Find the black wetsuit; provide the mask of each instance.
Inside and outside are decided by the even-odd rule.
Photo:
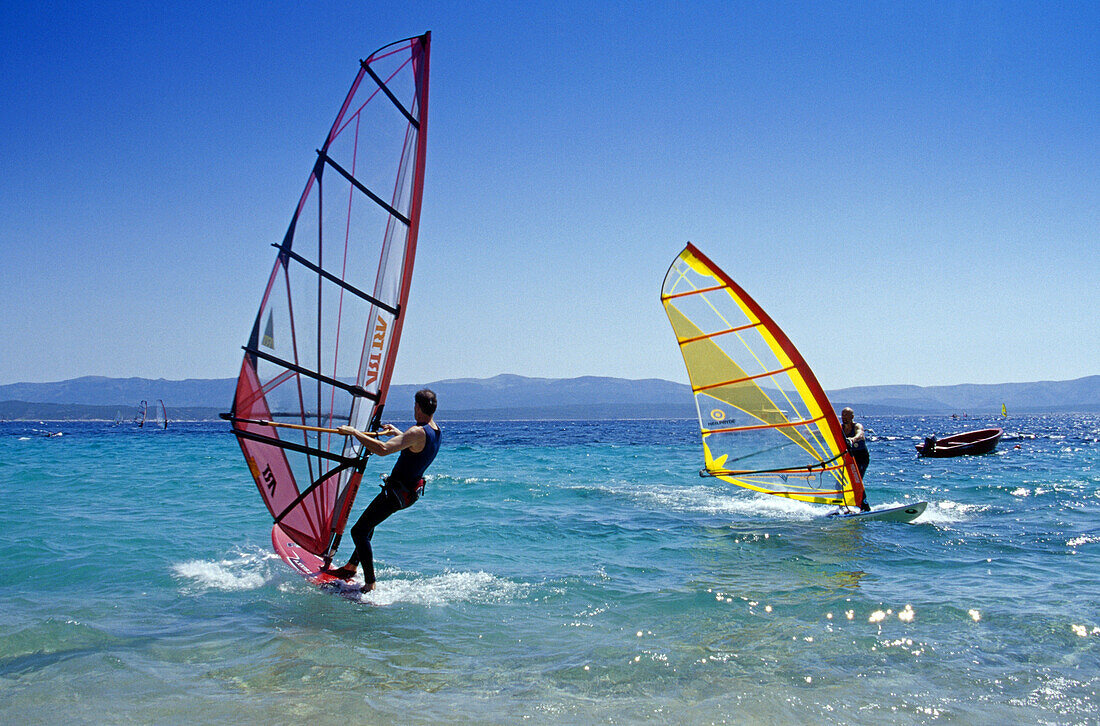
[[[424,489],[423,475],[437,454],[441,439],[441,431],[428,425],[424,425],[426,440],[423,450],[415,453],[407,449],[402,451],[382,489],[351,529],[351,535],[355,545],[356,555],[362,564],[365,582],[372,583],[376,580],[371,542],[375,527],[395,512],[410,506],[418,500]]]
[[[869,464],[869,451],[867,447],[865,439],[861,439],[848,446],[848,450],[851,454],[857,465],[861,481]],[[869,511],[870,507],[865,496],[860,504],[861,511]],[[852,424],[852,435],[855,436],[855,424]],[[843,431],[846,437],[848,432]]]

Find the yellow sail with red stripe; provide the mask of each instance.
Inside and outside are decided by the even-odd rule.
[[[689,243],[670,267],[664,281],[661,298],[685,360],[697,408],[703,444],[705,469],[701,472],[751,490],[808,502],[855,507],[863,500],[863,486],[855,462],[848,452],[838,419],[815,376],[785,334],[745,291]]]

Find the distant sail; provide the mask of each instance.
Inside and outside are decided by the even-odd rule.
[[[246,348],[229,419],[264,502],[282,530],[302,548],[321,557],[331,557],[339,543],[369,453],[358,441],[330,432],[269,427],[262,421],[331,429],[347,422],[361,430],[377,430],[393,371],[413,270],[424,178],[430,33],[385,46],[360,63],[360,69],[322,146],[278,251]]]
[[[168,425],[168,420],[165,406],[163,400],[158,399],[155,403],[148,407],[148,414],[146,419],[146,423],[159,429],[167,429]]]
[[[142,400],[139,405],[139,410],[134,419],[132,421],[140,427],[144,427],[148,410],[148,405],[146,400]]]
[[[1005,403],[1002,403],[1001,413],[1003,417],[1007,418],[1008,414],[1007,413],[1007,409]]]
[[[808,502],[857,507],[863,498],[863,485],[853,458],[847,451],[840,424],[820,384],[786,335],[752,298],[690,243],[673,262],[664,280],[661,297],[685,361],[695,399],[703,443],[705,468],[700,472],[755,491]]]

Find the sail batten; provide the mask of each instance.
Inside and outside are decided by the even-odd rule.
[[[361,65],[375,82],[379,88],[391,101],[395,106],[409,121],[412,126],[419,130],[420,126],[419,120],[415,118],[395,96],[384,81],[376,74],[369,64],[364,61]]]
[[[662,301],[667,301],[683,297],[692,296],[723,289],[724,285],[718,285],[699,289],[693,289],[676,293],[674,294],[662,295]]]
[[[726,386],[734,385],[748,381],[769,377],[787,372],[794,369],[793,365],[781,369],[744,376],[726,381],[710,384],[704,386],[693,388],[693,391],[698,392]]]
[[[688,338],[677,340],[680,345],[713,338],[754,328],[760,325],[759,321],[734,328],[731,328]]]
[[[864,493],[857,466],[848,451],[835,412],[809,367],[784,333],[752,298],[690,243],[670,265],[660,296],[685,362],[697,410],[705,464],[703,473],[754,491],[804,501],[857,507]]]
[[[330,431],[342,422],[363,430],[379,422],[395,363],[414,262],[424,175],[430,33],[385,46],[360,63],[359,70],[319,150],[278,251],[245,351],[230,420],[263,501],[281,529],[305,551],[329,558],[338,544],[368,456],[360,441]],[[265,427],[276,417],[329,431]]]
[[[406,226],[410,225],[410,220],[373,192],[355,178],[353,174],[347,171],[324,152],[319,150],[318,153],[325,163],[329,165],[340,174],[358,190]]]
[[[326,385],[343,390],[354,396],[367,398],[373,400],[378,400],[378,395],[354,384],[348,384],[305,367],[263,352],[263,351],[245,345],[243,349],[248,353],[285,368],[288,372],[300,374]],[[302,417],[317,416],[323,415],[319,412],[308,413],[303,405],[302,410]]]
[[[379,300],[364,292],[347,282],[343,278],[328,272],[289,249],[283,249],[280,245],[274,244],[272,246],[279,248],[285,255],[313,271],[321,275],[334,284],[364,300],[383,309],[393,315],[399,315],[399,309]]]

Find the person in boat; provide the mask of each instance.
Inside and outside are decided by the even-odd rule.
[[[860,423],[854,421],[854,409],[847,407],[842,410],[842,432],[845,438],[847,449],[852,455],[857,465],[861,480],[869,464],[869,453],[866,443],[864,429]],[[860,511],[869,511],[870,507],[867,501],[865,490],[863,499],[860,503]]]
[[[392,437],[385,441],[346,425],[338,427],[339,433],[357,438],[373,455],[384,456],[400,451],[400,455],[389,476],[384,478],[382,490],[368,506],[351,530],[351,535],[355,548],[348,562],[342,567],[327,572],[340,579],[349,580],[357,573],[359,565],[363,565],[365,583],[361,589],[365,592],[372,590],[376,580],[371,542],[375,527],[394,513],[415,503],[423,493],[424,487],[423,475],[438,453],[441,439],[441,428],[433,421],[438,402],[435,393],[428,389],[421,389],[414,396],[414,416],[416,424],[403,432],[391,424],[385,425],[378,433]]]

